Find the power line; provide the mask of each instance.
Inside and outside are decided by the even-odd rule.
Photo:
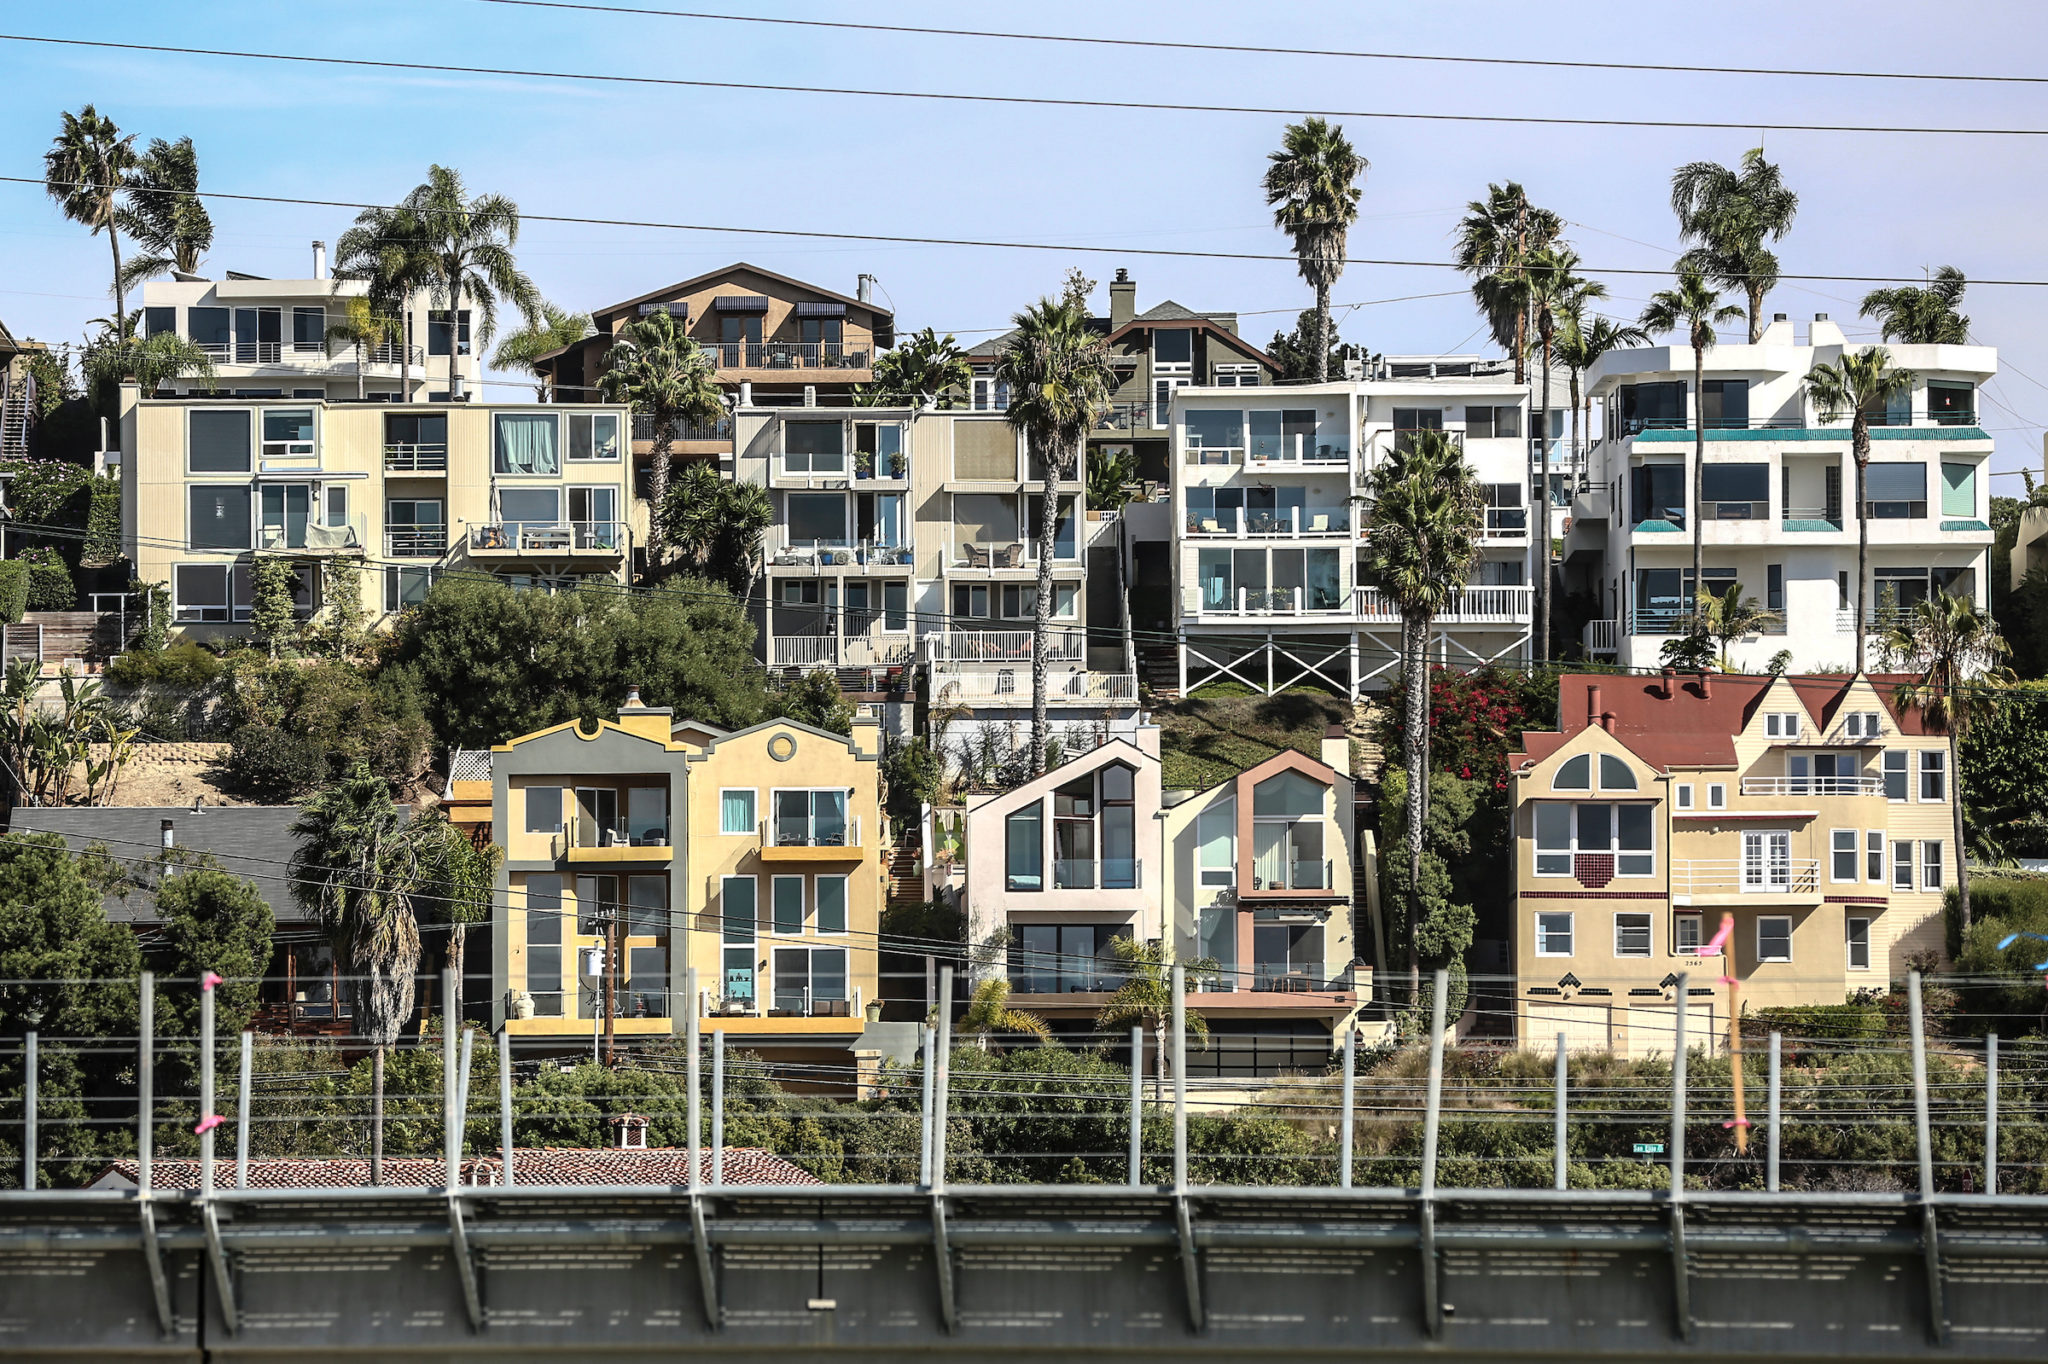
[[[1753,132],[1759,131],[2014,137],[2048,137],[2048,128],[1775,123],[1771,122],[1609,118],[1311,108],[941,92],[708,80],[504,67],[489,67],[61,38],[38,35],[0,34],[0,41],[121,51],[386,70],[659,87],[979,104],[1174,113],[1243,114],[1285,118],[1311,116],[1373,120],[1560,127],[1592,127]]]
[[[862,23],[572,3],[567,0],[483,0],[488,3],[560,10],[851,31],[1145,49],[1405,62],[1707,75],[1754,75],[1838,79],[2027,84],[2048,83],[2048,77],[1957,73],[1888,72],[1835,69],[1735,67],[1531,58],[1509,58],[1138,39]]]

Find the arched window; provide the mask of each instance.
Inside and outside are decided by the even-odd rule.
[[[1580,754],[1569,759],[1558,768],[1553,780],[1553,790],[1591,790],[1590,755]]]
[[[1612,755],[1604,754],[1600,756],[1600,788],[1607,791],[1638,790],[1638,783],[1635,775],[1626,762]]]

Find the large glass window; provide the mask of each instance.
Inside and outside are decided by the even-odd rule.
[[[237,485],[193,485],[188,488],[188,545],[191,550],[244,550],[252,548],[252,490],[247,484]]]
[[[293,307],[293,349],[297,352],[322,352],[325,348],[326,313],[323,307]]]
[[[306,528],[311,515],[312,491],[310,484],[293,483],[289,484],[266,483],[261,485],[261,542],[263,549],[302,548],[306,543]]]
[[[1043,889],[1043,802],[1033,802],[1008,815],[1005,828],[1006,850],[1005,856],[1006,888],[1011,891],[1038,891]]]
[[[819,846],[840,847],[849,845],[849,826],[847,816],[848,793],[843,789],[819,789],[815,790],[779,790],[774,793],[774,846]]]
[[[1054,530],[1055,559],[1068,560],[1076,558],[1078,553],[1076,509],[1074,497],[1061,497],[1058,504],[1058,515]],[[1031,496],[1026,501],[1027,508],[1025,545],[1027,557],[1035,561],[1038,555],[1040,527],[1042,523],[1043,503],[1041,497]]]
[[[1317,412],[1313,409],[1285,409],[1281,410],[1255,410],[1249,413],[1250,442],[1249,451],[1253,458],[1268,460],[1301,460],[1317,458],[1319,451],[1317,440]]]
[[[786,496],[788,538],[792,546],[843,546],[847,544],[846,499],[844,494],[790,492]]]
[[[1009,495],[956,493],[951,497],[955,562],[973,567],[1022,566],[1024,549],[1019,532],[1018,499]]]
[[[784,423],[785,472],[793,474],[845,474],[846,466],[845,423],[837,421],[797,420]]]
[[[802,875],[773,877],[771,888],[771,909],[773,932],[779,936],[795,936],[803,933],[805,921],[805,879]]]
[[[568,458],[572,461],[616,461],[620,453],[618,415],[609,413],[572,413],[567,415],[568,433]]]
[[[1702,514],[1709,519],[1762,519],[1768,515],[1770,465],[1761,463],[1709,463],[1702,470],[1703,495]]]
[[[1299,772],[1283,772],[1255,785],[1253,792],[1253,889],[1326,890],[1332,888],[1332,869],[1325,856],[1324,804],[1328,788]]]
[[[1620,386],[1617,393],[1621,434],[1632,435],[1645,429],[1683,427],[1686,422],[1686,384],[1673,381]]]
[[[1576,855],[1613,856],[1612,874],[1628,878],[1655,875],[1654,808],[1646,804],[1575,803],[1545,802],[1536,805],[1534,824],[1537,875],[1570,875],[1579,870]]]
[[[1744,379],[1705,380],[1702,387],[1702,411],[1705,424],[1708,428],[1741,429],[1749,424],[1749,381]]]
[[[1153,358],[1155,363],[1161,365],[1192,365],[1192,328],[1157,328],[1153,333]]]
[[[756,959],[754,955],[757,925],[758,883],[753,877],[728,876],[721,879],[722,992],[726,1001],[749,1004],[755,997]]]
[[[794,1016],[844,1016],[848,994],[847,951],[843,948],[777,947],[773,953],[773,1013]]]
[[[1031,924],[1020,927],[1017,944],[1011,954],[1012,987],[1020,993],[1043,994],[1114,991],[1121,983],[1123,972],[1113,945],[1117,938],[1130,936],[1128,927],[1121,925],[1057,925]]]
[[[1905,463],[1872,463],[1866,470],[1867,515],[1874,519],[1918,519],[1927,516],[1927,466],[1923,462]]]
[[[229,566],[225,564],[187,564],[174,567],[174,620],[179,623],[226,623],[232,619]]]
[[[1687,503],[1686,470],[1682,464],[1644,464],[1631,470],[1631,522],[1635,524],[1659,520],[1683,527]]]
[[[187,323],[190,340],[215,359],[226,359],[229,353],[232,337],[231,310],[225,307],[192,307],[187,310]]]
[[[1320,988],[1324,983],[1324,930],[1321,924],[1273,924],[1255,923],[1253,930],[1254,971],[1253,990],[1305,991]]]
[[[428,324],[428,354],[438,356],[446,356],[450,353],[452,340],[455,352],[460,355],[471,354],[471,326],[472,314],[470,309],[461,309],[452,334],[447,310],[430,310]]]
[[[525,786],[524,791],[525,821],[524,828],[528,834],[553,834],[564,829],[563,802],[563,788],[559,786]]]
[[[553,413],[495,413],[494,471],[502,475],[554,475],[561,473],[561,467],[556,417]]]
[[[848,897],[849,879],[844,876],[821,876],[814,883],[815,903],[814,926],[818,934],[845,934],[848,930]]]
[[[188,415],[188,471],[195,473],[249,473],[252,467],[251,442],[252,414],[245,410],[191,410]]]
[[[1928,384],[1928,407],[1930,420],[1939,425],[1970,425],[1975,424],[1974,385],[1966,382],[1930,380]]]
[[[526,988],[533,997],[537,1017],[558,1017],[562,1015],[562,926],[563,908],[562,877],[550,875],[527,875],[525,879]]]
[[[1224,802],[1199,814],[1197,822],[1197,833],[1200,885],[1207,887],[1229,887],[1235,883],[1235,802]]]
[[[315,417],[312,409],[266,409],[262,415],[262,455],[267,458],[310,456],[315,453]]]
[[[1242,453],[1245,444],[1243,412],[1236,410],[1192,409],[1185,412],[1185,444],[1191,459],[1199,460],[1201,451],[1221,451]]]

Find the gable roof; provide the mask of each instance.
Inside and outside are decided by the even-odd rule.
[[[309,921],[312,916],[293,898],[286,863],[298,840],[288,831],[302,812],[299,806],[175,806],[94,806],[20,807],[11,812],[11,833],[56,833],[76,852],[100,842],[123,864],[150,861],[162,852],[163,822],[171,820],[177,851],[212,854],[226,873],[252,881],[280,923]],[[128,895],[108,894],[102,903],[111,922],[159,923],[153,890],[131,887]]]
[[[1245,356],[1259,361],[1277,373],[1281,367],[1278,361],[1216,319],[1216,315],[1197,313],[1169,300],[1139,315],[1121,327],[1111,329],[1107,318],[1093,317],[1089,319],[1090,328],[1101,333],[1106,344],[1113,344],[1135,331],[1152,330],[1157,324],[1169,322],[1204,332]],[[1003,353],[1016,333],[1014,329],[969,348],[965,353],[971,362],[992,362]]]
[[[1159,771],[1162,762],[1126,738],[1113,737],[1010,790],[985,794],[971,801],[967,808],[969,815],[1011,804],[1021,805],[1045,795],[1076,776],[1116,762],[1136,765],[1140,770]]]
[[[671,296],[688,291],[720,278],[743,271],[750,272],[775,281],[796,290],[820,295],[828,299],[863,309],[893,322],[893,311],[870,301],[865,301],[741,260],[725,266],[650,292],[592,310],[593,319],[637,307],[642,303],[666,300]]]

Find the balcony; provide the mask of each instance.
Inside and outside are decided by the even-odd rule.
[[[1841,506],[1788,506],[1781,511],[1780,528],[1787,533],[1817,533],[1838,532],[1844,529]]]
[[[365,528],[361,516],[351,516],[345,526],[317,525],[309,520],[302,522],[294,520],[281,525],[273,523],[260,526],[257,533],[257,549],[269,551],[290,551],[310,553],[363,553],[366,542]]]
[[[1250,538],[1307,539],[1350,538],[1352,520],[1349,508],[1291,508],[1246,511],[1235,508],[1216,509],[1210,512],[1190,512],[1186,519],[1186,536],[1196,539]]]
[[[407,358],[412,368],[424,371],[427,357],[422,347],[391,344],[371,347],[365,352],[353,346],[341,346],[330,357],[324,344],[306,345],[276,341],[240,341],[228,343],[198,343],[198,349],[217,365],[281,368],[303,373],[354,373],[358,364],[398,370]]]
[[[628,528],[625,523],[613,521],[506,521],[468,524],[468,551],[475,555],[514,557],[545,557],[581,554],[616,558],[624,552]]]
[[[1478,624],[1525,625],[1533,618],[1533,587],[1523,586],[1475,586],[1462,589],[1458,597],[1433,618],[1437,624]],[[1377,589],[1361,589],[1357,595],[1359,617],[1363,620],[1399,624],[1399,609]]]
[[[387,527],[384,539],[385,556],[389,558],[418,558],[439,559],[449,548],[446,528],[438,526]]]
[[[805,821],[766,819],[760,825],[760,855],[763,860],[788,861],[835,861],[858,860],[863,856],[862,827],[858,817],[840,821]]]
[[[1149,403],[1115,403],[1100,414],[1093,429],[1097,432],[1119,432],[1123,433],[1150,432],[1164,427],[1164,421],[1156,421],[1153,405]]]
[[[771,568],[804,570],[816,574],[828,568],[869,567],[908,567],[913,563],[914,553],[910,545],[877,545],[869,541],[838,542],[819,539],[800,543],[785,542],[769,550],[768,561]]]
[[[1340,589],[1306,589],[1299,587],[1240,587],[1225,590],[1223,596],[1203,587],[1187,587],[1184,596],[1184,610],[1190,614],[1212,617],[1310,616],[1349,619],[1353,611],[1352,599]]]
[[[1026,546],[1020,541],[1009,542],[956,544],[953,548],[953,557],[950,567],[956,570],[978,570],[1023,569],[1036,566],[1026,562]]]
[[[697,1004],[700,1018],[722,1020],[744,1019],[756,1021],[746,1031],[759,1032],[784,1031],[786,1027],[766,1024],[765,1020],[817,1019],[842,1021],[846,1026],[832,1031],[858,1031],[863,1017],[863,989],[858,985],[850,985],[841,998],[825,998],[809,987],[776,989],[764,1013],[761,1001],[752,992],[755,982],[751,971],[742,979],[746,993],[720,993],[710,990],[699,990]]]
[[[384,469],[387,474],[445,473],[448,467],[448,449],[445,443],[423,444],[397,443],[387,442],[384,447]]]
[[[829,342],[808,343],[804,342],[770,341],[757,343],[716,343],[701,347],[718,370],[788,370],[829,371],[870,370],[873,363],[873,350],[868,346]]]
[[[926,637],[928,660],[935,663],[953,662],[972,663],[1031,663],[1033,635],[1029,630],[950,630]],[[1082,631],[1055,628],[1048,633],[1047,662],[1082,662],[1085,654],[1086,638]]]
[[[673,859],[674,851],[666,829],[646,829],[636,839],[624,824],[607,824],[580,813],[570,815],[564,829],[554,834],[551,840],[552,860],[574,864],[607,863],[665,862]]]
[[[1817,896],[1819,892],[1818,859],[1747,859],[1731,858],[1727,859],[1676,859],[1670,864],[1673,898],[1705,896]]]
[[[1586,622],[1582,629],[1582,651],[1589,657],[1612,656],[1618,653],[1617,632],[1618,621],[1611,619],[1598,619]]]
[[[1351,452],[1347,440],[1298,434],[1277,439],[1254,436],[1244,461],[1250,468],[1288,470],[1299,468],[1312,473],[1322,466],[1333,472],[1340,472],[1350,462]]]
[[[699,441],[719,441],[730,442],[733,438],[733,421],[728,417],[709,423],[678,423],[672,438],[676,443]],[[633,440],[651,442],[655,437],[655,423],[651,416],[644,414],[634,414],[631,419],[631,432]]]
[[[1804,796],[1815,795],[1882,796],[1884,780],[1880,777],[1852,776],[1811,776],[1747,777],[1741,778],[1740,791],[1744,796]]]
[[[1142,860],[1134,858],[1116,858],[1104,857],[1098,861],[1092,858],[1053,859],[1053,890],[1142,889]]]
[[[1631,636],[1666,637],[1686,634],[1694,617],[1694,612],[1678,606],[1630,608],[1628,619],[1628,632]],[[1744,638],[1755,636],[1782,636],[1788,633],[1789,625],[1781,613],[1779,618],[1765,623],[1745,633]]]
[[[970,673],[942,672],[933,678],[934,700],[967,705],[984,704],[1025,707],[1032,702],[1032,689],[1028,671],[1021,676],[1015,670]],[[1132,674],[1079,671],[1051,677],[1048,681],[1048,705],[1075,705],[1136,704],[1138,694],[1136,677]]]
[[[1528,512],[1526,506],[1487,507],[1481,537],[1487,540],[1502,540],[1525,541],[1528,537]]]
[[[776,635],[771,644],[772,667],[797,669],[894,667],[909,663],[912,656],[912,638],[907,632],[891,633],[877,631],[858,635]]]
[[[1310,893],[1325,895],[1336,893],[1334,861],[1329,859],[1304,859],[1290,861],[1284,864],[1285,876],[1264,879],[1255,874],[1251,877],[1251,890],[1269,895],[1284,892]]]

